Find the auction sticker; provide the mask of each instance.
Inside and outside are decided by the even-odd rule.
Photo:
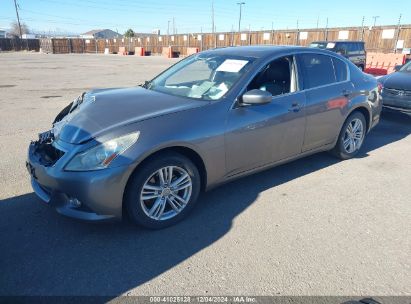
[[[245,60],[241,60],[227,59],[218,67],[216,71],[228,72],[232,72],[235,73],[240,71],[249,61]]]

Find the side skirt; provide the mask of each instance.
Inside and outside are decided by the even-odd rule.
[[[206,186],[206,192],[221,185],[243,177],[261,172],[283,164],[291,162],[317,153],[324,152],[331,150],[335,146],[335,142],[309,151],[306,151],[300,154],[271,163],[242,172],[227,177],[221,181]]]

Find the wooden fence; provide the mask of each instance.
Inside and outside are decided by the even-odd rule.
[[[0,49],[5,50],[18,50],[31,49],[36,50],[40,47],[43,52],[50,53],[104,53],[106,49],[110,53],[117,53],[120,47],[124,47],[127,52],[134,52],[135,47],[143,47],[145,51],[154,54],[161,54],[163,47],[172,46],[173,51],[186,56],[188,47],[197,48],[201,51],[217,47],[248,45],[295,45],[308,46],[312,41],[327,40],[364,40],[367,51],[374,52],[390,53],[397,49],[401,52],[401,48],[411,48],[411,25],[403,25],[399,28],[395,26],[384,26],[368,28],[354,27],[319,29],[278,30],[234,32],[208,33],[196,33],[172,35],[157,35],[151,34],[141,35],[131,38],[103,39],[58,38],[37,40],[33,39],[26,40],[14,39],[0,39]]]
[[[31,51],[35,51],[39,52],[40,44],[38,39],[21,39],[15,38],[17,39],[5,38],[0,38],[0,51],[20,51],[24,50]]]

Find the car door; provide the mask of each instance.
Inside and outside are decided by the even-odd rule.
[[[296,65],[293,57],[290,57],[290,88],[288,92],[283,92],[272,97],[271,103],[260,105],[242,105],[239,97],[239,100],[228,113],[227,124],[227,128],[225,137],[226,151],[226,164],[229,177],[230,176],[280,160],[301,153],[301,149],[304,137],[305,119],[304,115],[305,97],[304,92],[299,92],[296,69]],[[267,67],[266,65],[250,83],[246,91],[254,88],[268,90],[271,88],[264,88],[264,84],[256,84],[255,80],[260,77]]]
[[[306,107],[305,111],[306,119],[306,131],[302,151],[309,151],[334,142],[340,131],[344,118],[344,113],[354,88],[349,80],[348,66],[345,62],[333,56],[322,54],[306,53],[298,55],[298,65],[301,70],[300,72],[303,76],[303,85],[306,96]]]

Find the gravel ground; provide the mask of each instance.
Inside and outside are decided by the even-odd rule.
[[[28,143],[40,132],[49,128],[52,120],[59,110],[82,92],[91,88],[133,86],[153,76],[176,61],[159,57],[84,55],[56,55],[13,53],[2,53],[0,57],[0,235],[0,295],[106,295],[112,297],[124,294],[139,295],[318,295],[411,295],[411,116],[394,113],[384,113],[382,121],[369,135],[361,153],[357,158],[342,162],[324,153],[313,156],[226,184],[203,195],[200,204],[187,220],[171,228],[159,231],[149,231],[138,228],[127,222],[108,224],[89,224],[62,217],[46,206],[33,194],[24,164]]]

